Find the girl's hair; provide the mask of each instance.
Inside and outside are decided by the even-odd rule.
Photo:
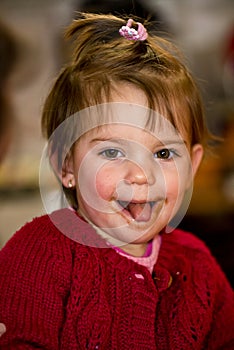
[[[212,137],[206,127],[202,102],[197,86],[188,70],[182,62],[179,52],[169,41],[149,32],[147,40],[143,41],[131,41],[120,36],[119,29],[126,24],[126,20],[112,15],[104,15],[85,13],[79,13],[78,19],[73,21],[66,33],[66,37],[73,39],[73,53],[71,62],[63,68],[54,85],[45,103],[42,119],[42,129],[44,134],[48,139],[62,122],[70,116],[87,107],[111,101],[111,92],[118,83],[128,83],[133,84],[144,92],[147,98],[149,107],[168,119],[179,132],[188,135],[192,145],[200,142],[205,148]],[[52,144],[52,152],[57,150],[58,145]],[[146,28],[148,23],[143,23]]]

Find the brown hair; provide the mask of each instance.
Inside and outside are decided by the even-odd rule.
[[[109,102],[111,98],[111,91],[116,83],[125,82],[133,84],[142,90],[146,95],[149,107],[169,119],[178,131],[189,136],[192,145],[200,142],[205,148],[209,139],[211,138],[205,123],[203,107],[198,89],[194,80],[182,61],[177,51],[169,41],[149,33],[147,40],[143,42],[128,40],[119,35],[119,28],[126,24],[126,20],[112,15],[103,15],[84,13],[80,13],[78,19],[73,21],[66,32],[66,36],[73,39],[73,52],[71,62],[63,68],[54,85],[45,103],[42,119],[42,131],[48,139],[56,129],[66,118],[87,107],[105,102]],[[53,145],[53,151],[59,146]],[[144,24],[147,29],[147,23]]]

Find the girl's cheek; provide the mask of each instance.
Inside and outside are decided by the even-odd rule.
[[[172,167],[172,168],[165,169],[164,167],[163,172],[165,191],[166,193],[171,192],[173,192],[178,191],[179,183],[180,180],[179,177],[176,167]]]
[[[166,187],[166,193],[169,194],[177,195],[179,192],[179,187],[180,187],[179,185],[178,178],[175,177],[175,178],[168,180],[166,179],[165,183]]]
[[[102,199],[107,200],[111,200],[113,197],[116,191],[116,185],[117,181],[115,178],[115,174],[111,171],[101,169],[97,172],[95,182],[96,180],[96,189],[97,193]]]

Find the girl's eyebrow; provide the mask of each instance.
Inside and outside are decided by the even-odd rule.
[[[170,139],[172,140],[164,140],[161,142],[159,143],[163,145],[177,144],[182,145],[186,145],[186,141],[181,139],[175,139],[177,140]]]
[[[90,140],[91,145],[92,143],[105,142],[112,142],[120,144],[125,144],[130,141],[133,142],[137,142],[132,140],[120,138],[114,137],[115,138],[107,137],[100,137]],[[152,143],[152,146],[156,147],[159,146],[163,146],[175,144],[181,145],[185,145],[187,144],[185,140],[176,139],[170,139],[166,140],[159,141],[161,140],[159,140],[154,143]]]
[[[126,141],[130,141],[126,139],[123,139],[115,137],[114,138],[110,137],[97,137],[99,138],[95,138],[91,140],[90,141],[91,145],[92,143],[105,142],[113,142],[121,144],[126,143]]]

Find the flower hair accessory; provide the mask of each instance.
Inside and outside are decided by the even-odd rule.
[[[141,24],[142,23],[137,22],[138,28],[136,31],[133,27],[132,29],[133,20],[131,19],[129,19],[126,25],[127,26],[122,26],[119,30],[120,35],[127,39],[127,40],[144,41],[147,39],[148,35],[146,28]]]

